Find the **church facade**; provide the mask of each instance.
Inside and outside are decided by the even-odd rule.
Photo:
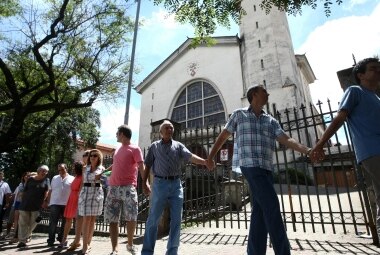
[[[287,19],[285,13],[273,9],[268,15],[260,9],[258,0],[245,0],[241,3],[248,14],[243,17],[240,27],[240,36],[230,36],[214,37],[216,43],[212,46],[199,46],[195,48],[191,47],[192,39],[188,39],[165,60],[136,87],[136,91],[141,94],[141,106],[139,146],[146,148],[150,145],[151,140],[149,135],[152,129],[150,124],[162,119],[170,119],[181,124],[181,128],[189,129],[225,123],[232,112],[237,108],[248,106],[246,91],[252,84],[263,84],[269,93],[268,109],[275,109],[280,112],[288,108],[298,107],[302,105],[308,105],[312,102],[310,93],[309,86],[316,79],[305,55],[295,55],[292,44]]]

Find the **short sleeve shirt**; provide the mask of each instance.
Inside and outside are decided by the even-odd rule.
[[[163,140],[160,140],[152,143],[149,149],[145,159],[145,165],[152,168],[153,175],[164,176],[176,176],[181,175],[181,167],[183,162],[187,162],[192,158],[192,153],[181,143],[172,139],[169,143],[164,143]]]
[[[368,158],[376,155],[380,155],[380,98],[372,91],[360,86],[350,86],[345,92],[338,110],[346,110],[348,113],[347,121],[351,132],[357,160],[359,163]]]
[[[43,201],[45,197],[45,193],[50,189],[50,180],[47,178],[41,180],[37,180],[32,177],[30,177],[27,182],[25,186],[22,199],[19,210],[24,211],[39,211],[41,207]]]
[[[51,192],[49,205],[66,205],[71,191],[71,184],[74,180],[74,176],[68,174],[62,179],[61,175],[56,175],[52,178],[51,183]]]
[[[123,186],[130,185],[137,186],[138,168],[138,163],[143,162],[143,158],[141,150],[137,145],[130,144],[128,145],[122,145],[121,147],[117,148],[114,154],[113,158],[112,173],[109,180],[109,185],[114,186]]]
[[[12,193],[10,188],[7,182],[3,181],[0,181],[0,205],[2,205],[4,201],[3,202],[4,195],[11,193]]]
[[[255,114],[250,107],[235,110],[228,121],[224,128],[231,133],[236,133],[236,141],[239,164],[239,166],[248,167],[258,167],[272,171],[273,169],[273,155],[275,148],[275,142],[277,138],[285,133],[276,119],[263,111],[258,117]]]

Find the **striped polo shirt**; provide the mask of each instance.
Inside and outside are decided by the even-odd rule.
[[[164,177],[171,176],[176,176],[181,175],[181,167],[184,162],[188,162],[192,156],[192,153],[181,143],[172,139],[169,143],[164,143],[163,140],[159,140],[152,143],[149,149],[144,162],[146,166],[151,167],[153,174]]]

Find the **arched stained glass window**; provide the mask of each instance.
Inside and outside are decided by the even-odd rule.
[[[222,101],[217,92],[210,84],[204,81],[198,81],[189,85],[183,89],[176,100],[172,113],[171,120],[181,123],[183,128],[199,128],[205,126],[225,123],[225,112]]]

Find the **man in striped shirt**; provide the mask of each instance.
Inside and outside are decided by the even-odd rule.
[[[214,164],[213,159],[221,147],[230,136],[235,133],[239,164],[242,173],[247,180],[250,188],[253,202],[250,227],[248,241],[247,254],[266,254],[267,234],[270,235],[275,253],[279,255],[286,255],[290,254],[290,248],[287,236],[281,217],[278,198],[273,186],[273,156],[276,140],[286,146],[302,153],[308,155],[311,149],[299,143],[285,134],[277,120],[263,111],[263,107],[267,104],[269,95],[263,85],[254,85],[247,90],[247,98],[250,104],[249,108],[244,108],[235,110],[217,139],[209,155],[207,162],[208,168],[212,168]]]
[[[205,160],[192,153],[181,143],[172,139],[174,128],[171,122],[166,120],[160,125],[160,129],[161,140],[153,142],[150,146],[144,162],[146,166],[142,182],[145,194],[151,192],[150,210],[146,225],[143,245],[141,255],[148,255],[154,254],[154,250],[157,234],[159,220],[166,204],[168,204],[170,209],[170,228],[166,254],[169,255],[177,255],[178,253],[183,203],[183,191],[181,183],[181,166],[182,162],[189,162],[201,165],[207,165]],[[154,176],[152,190],[147,182],[147,180],[151,169]]]

